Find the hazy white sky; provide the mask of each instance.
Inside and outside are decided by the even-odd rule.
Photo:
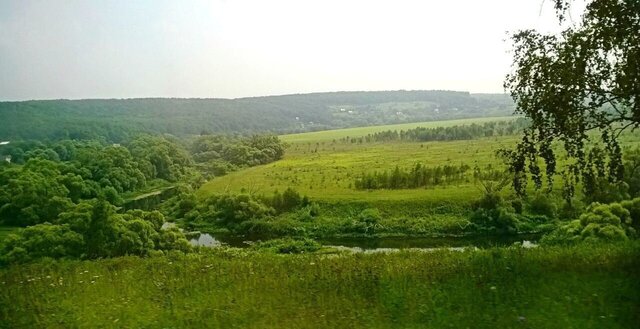
[[[0,0],[0,100],[69,98],[190,97],[235,97],[325,91],[358,90],[443,89],[477,92],[502,92],[502,81],[510,66],[509,42],[505,32],[528,28],[550,31],[559,30],[550,0],[446,0],[430,1],[386,0],[324,0],[314,1],[292,0],[144,1]],[[575,21],[580,11],[576,8]]]

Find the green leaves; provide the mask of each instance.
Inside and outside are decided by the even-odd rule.
[[[158,211],[148,212],[140,210],[129,211],[123,214],[115,214],[114,207],[104,200],[82,201],[61,214],[54,224],[47,223],[30,226],[22,230],[16,235],[11,235],[0,249],[0,262],[9,263],[29,261],[44,257],[61,258],[86,258],[91,259],[113,257],[127,255],[136,255],[145,256],[156,250],[178,250],[186,252],[190,250],[190,246],[183,233],[177,230],[163,230],[164,217]]]
[[[625,201],[621,203],[612,203],[608,204],[592,203],[578,219],[557,227],[554,231],[543,237],[542,242],[546,244],[573,244],[583,242],[594,243],[610,241],[625,241],[637,234],[633,226],[637,224],[638,211],[640,203],[640,198],[635,198],[637,199]]]
[[[514,151],[505,153],[514,175],[513,187],[520,194],[525,194],[528,172],[537,188],[542,188],[542,174],[538,159],[544,162],[548,186],[551,188],[556,171],[556,154],[552,146],[554,141],[560,142],[568,157],[575,160],[570,170],[564,171],[565,184],[574,185],[589,165],[586,148],[590,143],[589,131],[597,130],[601,133],[599,139],[606,147],[605,157],[608,161],[608,179],[613,183],[622,179],[622,153],[617,141],[619,134],[626,129],[640,127],[640,106],[637,101],[640,96],[640,16],[640,3],[634,0],[620,1],[594,0],[589,3],[580,23],[569,28],[559,35],[543,35],[531,30],[521,31],[511,36],[514,44],[513,71],[506,77],[505,88],[509,90],[517,106],[516,111],[531,119],[532,125]],[[564,19],[569,1],[557,0],[555,4],[560,20]],[[573,188],[569,187],[564,190],[568,200],[573,194]]]

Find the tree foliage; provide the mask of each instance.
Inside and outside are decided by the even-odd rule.
[[[517,133],[521,133],[529,124],[527,120],[521,118],[511,121],[501,121],[487,122],[483,124],[458,125],[449,127],[436,127],[432,128],[420,127],[404,130],[390,130],[378,132],[360,137],[344,137],[339,140],[340,142],[361,143],[383,142],[394,141],[416,141],[420,142],[462,140],[469,140],[484,137],[502,136],[513,135]]]
[[[75,258],[90,259],[134,255],[146,256],[155,251],[172,250],[189,251],[191,247],[183,234],[176,230],[163,230],[164,216],[157,211],[147,212],[139,210],[129,211],[123,214],[115,213],[115,207],[104,200],[97,200],[83,201],[61,213],[53,223],[47,223],[30,226],[9,237],[0,247],[0,263],[8,263],[25,262],[44,257],[57,258]]]
[[[420,163],[416,163],[411,169],[402,169],[396,165],[395,170],[368,173],[364,173],[355,179],[354,186],[357,189],[402,189],[411,188],[430,187],[448,184],[460,183],[467,179],[466,174],[470,168],[467,164],[453,165],[448,165],[429,167],[425,166]]]
[[[545,175],[550,189],[554,174],[561,173],[565,179],[565,197],[569,198],[574,194],[576,183],[582,179],[590,164],[589,152],[592,136],[599,135],[596,139],[605,144],[603,157],[598,157],[599,161],[604,161],[606,179],[613,184],[623,179],[624,171],[621,160],[622,152],[617,140],[622,131],[640,127],[640,106],[638,102],[640,95],[640,2],[636,0],[593,0],[588,3],[585,12],[578,23],[571,26],[558,35],[542,34],[532,30],[520,31],[511,36],[514,44],[513,71],[506,77],[505,88],[509,90],[516,103],[516,112],[524,115],[531,120],[532,124],[515,150],[503,151],[514,173],[514,189],[521,194],[525,192],[529,174],[533,179],[536,188],[541,188]],[[570,161],[566,168],[558,172],[557,164],[558,156],[552,145],[557,141],[562,145]],[[564,21],[571,1],[567,0],[554,0],[560,22]]]
[[[472,94],[465,92],[443,91],[379,91],[375,92],[338,92],[228,99],[130,99],[56,100],[13,102],[0,102],[0,122],[11,122],[0,126],[0,140],[36,139],[41,140],[82,139],[100,139],[108,142],[123,143],[142,133],[165,133],[177,136],[186,136],[204,133],[237,133],[248,134],[262,132],[299,132],[325,129],[412,122],[508,115],[514,107],[509,98],[499,94]],[[340,112],[346,107],[353,112]],[[38,122],[38,129],[33,129],[34,122]]]
[[[591,204],[579,218],[568,223],[561,225],[552,232],[542,238],[542,242],[546,244],[560,244],[593,243],[611,241],[625,241],[637,234],[634,226],[637,226],[639,213],[640,198],[626,201],[619,203],[602,204],[596,202]]]
[[[221,176],[242,167],[254,166],[269,163],[280,159],[284,156],[285,147],[284,143],[275,135],[254,135],[247,137],[237,137],[218,135],[202,135],[194,140],[191,146],[191,150],[194,159],[200,169],[210,176]]]

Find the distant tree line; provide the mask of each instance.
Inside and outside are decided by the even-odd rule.
[[[455,183],[464,181],[466,172],[471,168],[466,164],[429,167],[425,166],[420,163],[416,163],[415,166],[409,169],[402,169],[397,165],[394,170],[388,171],[378,171],[370,173],[364,173],[355,179],[354,186],[357,189],[406,189],[435,186]]]
[[[347,137],[340,139],[340,142],[347,143],[365,143],[378,142],[401,141],[415,141],[419,142],[440,141],[463,140],[469,140],[483,137],[504,136],[513,135],[522,132],[529,124],[527,120],[523,119],[517,119],[510,121],[504,121],[488,122],[481,124],[460,125],[448,127],[438,127],[432,128],[418,127],[413,129],[403,130],[389,130],[375,133],[360,137]]]
[[[513,111],[513,103],[508,96],[501,94],[470,94],[466,92],[440,91],[383,91],[379,92],[347,92],[307,94],[230,99],[129,99],[57,100],[10,102],[0,102],[0,141],[34,139],[41,141],[71,139],[102,139],[109,142],[122,143],[133,138],[139,133],[168,134],[181,137],[212,133],[221,134],[237,133],[246,134],[269,132],[276,133],[312,131],[326,129],[397,123],[508,115]],[[356,110],[353,114],[339,111],[345,107]],[[37,130],[33,127],[37,121]],[[398,110],[404,114],[397,115]]]

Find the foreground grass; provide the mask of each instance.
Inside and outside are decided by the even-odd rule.
[[[332,256],[322,255],[282,256],[244,251],[212,251],[208,254],[141,259],[132,257],[95,261],[65,261],[16,266],[0,270],[0,326],[16,328],[120,327],[307,328],[596,328],[632,328],[640,322],[640,244],[614,246],[532,249],[509,248],[461,252],[446,251]]]

